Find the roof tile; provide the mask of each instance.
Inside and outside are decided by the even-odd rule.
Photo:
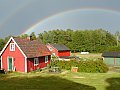
[[[49,44],[51,45],[59,51],[70,50],[69,48],[62,44]]]
[[[14,39],[18,45],[28,58],[38,57],[42,56],[51,55],[51,53],[48,49],[41,41],[37,40],[33,40],[18,38],[14,38]]]
[[[120,52],[106,52],[102,53],[102,56],[105,57],[120,57]]]

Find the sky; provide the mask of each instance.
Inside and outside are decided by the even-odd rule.
[[[120,31],[120,0],[0,0],[0,38],[2,38],[6,37],[10,35],[14,35],[15,36],[23,34],[30,34],[31,32],[35,32],[36,35],[45,31],[57,29],[61,29],[65,30],[65,29],[84,30],[88,30],[97,29],[101,28],[106,30],[112,33],[115,33],[116,31]]]

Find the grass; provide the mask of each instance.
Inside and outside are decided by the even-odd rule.
[[[82,58],[101,58],[101,55],[103,54],[99,53],[95,53],[97,54],[93,53],[85,54],[75,53],[71,53],[74,55],[78,56]]]
[[[52,74],[42,71],[43,72],[35,73],[26,73],[28,74],[22,73],[9,73],[5,75],[3,74],[0,75],[0,90],[33,90],[119,90],[120,86],[120,73],[111,72],[105,73],[75,73],[68,71],[64,73],[58,74]]]
[[[120,73],[115,73],[109,72],[111,73],[79,73],[77,74],[78,78],[76,78],[76,81],[73,77],[72,81],[73,79],[76,83],[77,82],[87,85],[92,86],[96,88],[96,90],[118,90],[120,87]],[[81,77],[83,78],[79,78],[79,76]]]

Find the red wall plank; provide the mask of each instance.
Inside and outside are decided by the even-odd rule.
[[[70,51],[59,51],[58,54],[58,56],[70,56]]]
[[[70,56],[70,50],[64,51],[66,50],[62,51],[59,51],[55,48],[48,44],[47,46],[49,50],[53,53],[55,53],[55,55],[59,57],[62,56]],[[51,50],[49,49],[52,48]]]
[[[27,71],[30,72],[32,70],[36,70],[38,68],[43,68],[47,66],[47,64],[51,63],[50,62],[50,57],[51,59],[50,55],[48,58],[48,62],[46,64],[45,61],[45,56],[37,58],[39,59],[39,64],[36,66],[34,66],[34,58],[28,58],[27,61]]]
[[[2,55],[2,65],[5,70],[8,70],[8,66],[7,59],[9,57],[13,57],[14,59],[14,67],[16,67],[16,71],[21,72],[25,72],[25,58],[21,52],[15,44],[15,51],[10,51],[10,43],[5,50]],[[9,42],[11,43],[12,42],[13,44],[13,41]]]

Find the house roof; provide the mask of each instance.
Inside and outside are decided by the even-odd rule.
[[[59,51],[70,50],[69,48],[62,44],[49,44],[51,45]]]
[[[106,52],[102,53],[102,56],[105,57],[120,57],[120,52]]]
[[[40,41],[38,40],[33,40],[18,38],[14,38],[15,42],[17,43],[20,48],[24,53],[27,57],[28,58],[38,57],[42,56],[51,55],[51,53],[47,47]]]

